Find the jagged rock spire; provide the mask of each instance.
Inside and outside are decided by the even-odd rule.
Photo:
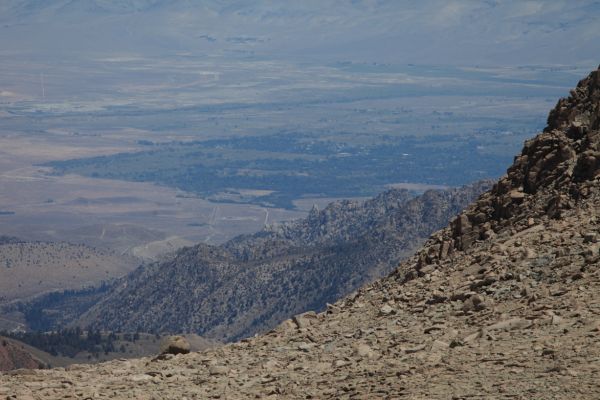
[[[422,263],[430,263],[445,256],[454,249],[464,250],[470,247],[475,241],[488,239],[506,227],[527,224],[529,218],[545,215],[554,218],[560,218],[562,210],[573,207],[574,203],[590,195],[591,190],[598,190],[597,182],[600,177],[600,69],[592,72],[571,91],[569,97],[561,99],[549,114],[547,127],[536,137],[526,142],[520,155],[516,156],[513,164],[493,188],[453,221],[448,232],[439,234],[437,239],[439,246],[433,248],[439,254],[433,254],[430,247],[429,253],[421,257]]]

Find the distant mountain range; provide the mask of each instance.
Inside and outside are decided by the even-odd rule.
[[[570,65],[591,60],[597,47],[598,34],[596,29],[600,7],[597,1],[560,2],[556,1],[493,1],[475,2],[364,0],[339,0],[288,2],[274,2],[266,0],[237,1],[139,0],[61,0],[49,1],[27,0],[5,0],[0,5],[0,48],[8,52],[40,54],[70,54],[81,53],[92,55],[109,52],[135,58],[141,54],[170,54],[181,52],[246,53],[286,59],[307,58],[402,63],[521,65],[546,63]]]
[[[193,332],[209,338],[231,340],[252,335],[273,327],[289,316],[311,309],[323,309],[328,302],[333,302],[363,285],[387,274],[395,268],[402,259],[408,256],[434,231],[443,225],[491,185],[487,181],[457,189],[428,191],[414,198],[407,190],[393,189],[365,202],[343,201],[333,203],[320,211],[314,208],[305,219],[272,227],[253,235],[241,236],[217,247],[202,244],[179,251],[172,260],[141,267],[122,279],[86,312],[75,320],[75,324],[114,331],[175,332]]]

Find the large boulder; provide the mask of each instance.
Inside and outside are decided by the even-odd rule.
[[[185,337],[181,336],[169,336],[162,341],[161,348],[161,354],[175,354],[173,355],[182,354],[186,354],[190,352],[190,344]]]

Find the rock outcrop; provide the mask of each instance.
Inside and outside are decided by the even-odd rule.
[[[71,368],[0,375],[0,394],[9,398],[159,398],[163,399],[330,398],[397,398],[460,399],[473,398],[600,399],[600,185],[595,158],[599,138],[597,93],[600,83],[597,70],[579,84],[577,91],[569,99],[561,101],[552,113],[547,130],[528,143],[505,177],[446,228],[434,234],[419,252],[401,264],[392,274],[327,307],[324,313],[307,312],[285,321],[267,334],[205,352],[175,356],[162,360],[142,359]]]
[[[537,218],[544,216],[559,219],[563,210],[573,207],[575,203],[588,196],[591,188],[600,174],[600,137],[597,132],[600,124],[600,73],[594,70],[589,77],[581,81],[568,98],[561,99],[548,116],[548,125],[542,133],[535,138],[526,142],[522,152],[508,170],[507,175],[494,185],[493,189],[484,195],[464,213],[452,223],[452,234],[441,238],[440,246],[445,248],[468,249],[475,241],[485,239],[501,230],[509,224],[523,226],[528,223],[528,218]]]

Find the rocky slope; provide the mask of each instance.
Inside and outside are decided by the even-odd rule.
[[[528,143],[503,178],[449,226],[433,235],[418,253],[401,264],[390,276],[364,287],[318,314],[310,312],[288,320],[267,334],[202,353],[114,362],[96,366],[31,372],[20,371],[0,376],[0,394],[13,398],[199,398],[405,398],[452,399],[481,398],[596,399],[600,397],[600,279],[600,69],[581,82],[568,99],[561,100],[550,116],[547,129]]]
[[[327,302],[333,302],[363,285],[387,274],[404,258],[411,254],[434,231],[444,225],[479,194],[490,187],[490,183],[482,182],[471,186],[444,191],[429,191],[415,198],[405,190],[392,190],[366,202],[337,201],[321,211],[314,209],[307,218],[267,229],[254,235],[241,236],[219,247],[200,245],[180,251],[175,258],[167,262],[143,267],[129,275],[76,322],[83,326],[91,325],[112,331],[191,332],[221,340],[231,340],[252,335],[271,328],[292,315],[312,309],[323,309]]]

